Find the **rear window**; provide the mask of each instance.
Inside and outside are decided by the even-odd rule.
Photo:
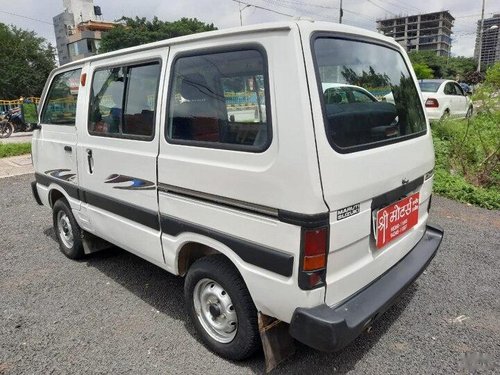
[[[437,92],[441,84],[442,83],[434,82],[419,82],[419,85],[422,92]]]
[[[426,130],[426,123],[419,95],[409,71],[400,53],[392,48],[362,41],[347,40],[331,37],[317,37],[313,41],[317,75],[321,92],[326,131],[329,143],[338,151],[344,153],[375,147],[425,134]]]

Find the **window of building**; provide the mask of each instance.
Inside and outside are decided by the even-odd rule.
[[[242,50],[202,54],[177,58],[173,66],[172,86],[169,101],[169,112],[167,128],[167,138],[169,142],[194,145],[204,147],[223,148],[259,152],[267,148],[271,139],[266,62],[263,53],[255,49]]]
[[[77,69],[58,74],[52,81],[42,113],[41,122],[45,124],[71,125],[75,125],[76,111],[76,107],[80,81],[81,69]]]
[[[160,70],[160,64],[157,62],[133,66],[123,66],[97,70],[94,74],[92,85],[89,112],[88,130],[91,135],[142,139],[147,141],[154,137],[155,113]]]

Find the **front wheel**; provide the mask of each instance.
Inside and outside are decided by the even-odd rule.
[[[11,124],[7,121],[3,120],[5,121],[0,122],[0,138],[6,138],[10,137],[14,130],[12,124]]]
[[[223,255],[212,255],[198,260],[191,266],[186,277],[184,291],[187,311],[198,333],[204,342],[211,350],[228,359],[235,360],[243,360],[254,354],[260,345],[260,338],[258,330],[257,311],[244,282],[234,265]]]
[[[59,244],[61,252],[67,257],[71,259],[79,259],[84,256],[84,252],[81,234],[81,230],[74,217],[68,203],[62,199],[58,199],[53,206],[53,225]]]

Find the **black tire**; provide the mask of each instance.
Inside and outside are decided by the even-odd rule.
[[[67,257],[71,259],[81,259],[84,255],[84,250],[83,248],[81,230],[73,215],[69,205],[65,199],[58,199],[53,206],[53,224],[55,233],[58,240],[61,252]],[[62,227],[63,224],[59,223],[62,218],[66,223],[66,232],[69,238],[70,231],[71,233],[72,241],[69,241],[61,232],[65,233]]]
[[[13,127],[8,121],[4,120],[5,121],[0,122],[0,138],[9,138],[13,132]]]
[[[446,120],[450,118],[450,111],[447,109],[446,109],[443,114],[440,120],[442,121]]]
[[[257,311],[252,299],[244,282],[234,265],[224,255],[213,255],[199,259],[190,267],[185,280],[184,293],[187,311],[189,316],[201,338],[208,348],[223,357],[232,360],[243,360],[253,355],[261,346],[260,337],[258,329]],[[198,317],[195,307],[194,294],[196,285],[208,279],[212,280],[223,288],[223,292],[227,291],[237,316],[237,324],[236,333],[232,341],[225,343],[220,342],[213,338],[200,322],[202,314]]]

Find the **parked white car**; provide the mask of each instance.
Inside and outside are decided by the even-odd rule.
[[[427,79],[418,81],[423,96],[427,115],[430,121],[434,121],[449,117],[462,118],[467,118],[473,115],[473,103],[457,82],[451,80],[437,79]]]

